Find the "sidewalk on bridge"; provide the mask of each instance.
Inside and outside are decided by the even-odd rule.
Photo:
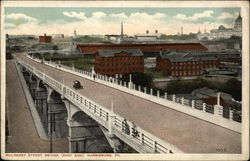
[[[15,61],[15,66],[17,70],[17,72],[19,76],[22,87],[27,101],[32,115],[32,117],[34,121],[36,129],[38,134],[41,139],[48,140],[50,139],[46,134],[44,127],[43,127],[41,119],[35,106],[34,102],[30,93],[28,89],[28,87],[22,74],[19,67],[18,67],[16,62]]]

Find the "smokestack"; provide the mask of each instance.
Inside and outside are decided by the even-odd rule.
[[[156,35],[158,32],[158,30],[155,30]]]
[[[147,35],[149,32],[149,30],[146,30]]]
[[[181,35],[183,35],[183,27],[181,27]]]
[[[46,37],[46,33],[44,33],[44,37]]]
[[[123,22],[121,22],[121,38],[123,38]]]

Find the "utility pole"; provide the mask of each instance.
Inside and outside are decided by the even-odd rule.
[[[52,113],[50,113],[50,153],[52,153]]]

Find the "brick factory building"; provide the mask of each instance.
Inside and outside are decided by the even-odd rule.
[[[95,56],[94,68],[96,73],[97,73],[109,76],[114,76],[117,74],[122,74],[122,75],[134,72],[144,72],[144,64],[143,53],[138,49],[123,49],[121,50],[97,50],[97,52]]]
[[[238,53],[226,53],[204,52],[193,52],[173,51],[166,51],[162,53],[156,59],[156,70],[164,73],[168,75],[169,76],[175,77],[190,76],[199,76],[203,75],[203,71],[205,70],[214,69],[218,68],[218,65],[222,62],[239,62],[241,61],[240,54]]]
[[[85,54],[93,54],[97,52],[97,50],[114,50],[133,49],[140,49],[144,54],[147,53],[159,53],[160,51],[167,50],[180,50],[201,51],[205,51],[208,49],[199,43],[164,43],[152,44],[154,43],[148,44],[150,43],[144,44],[133,44],[129,43],[131,44],[79,44],[77,45],[77,49],[81,52]]]
[[[45,33],[44,36],[39,36],[39,43],[51,43],[52,41],[52,36],[47,36]]]

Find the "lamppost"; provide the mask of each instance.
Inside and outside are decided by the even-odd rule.
[[[55,113],[53,113],[50,111],[48,111],[50,120],[49,119],[50,125],[50,132],[49,130],[50,136],[50,153],[54,152],[53,151],[52,147],[53,143],[52,145],[53,137],[53,132],[55,131],[54,127],[55,129],[55,119],[54,121],[55,117]],[[53,131],[52,129],[53,127]]]
[[[50,153],[52,153],[52,114],[50,112]]]

